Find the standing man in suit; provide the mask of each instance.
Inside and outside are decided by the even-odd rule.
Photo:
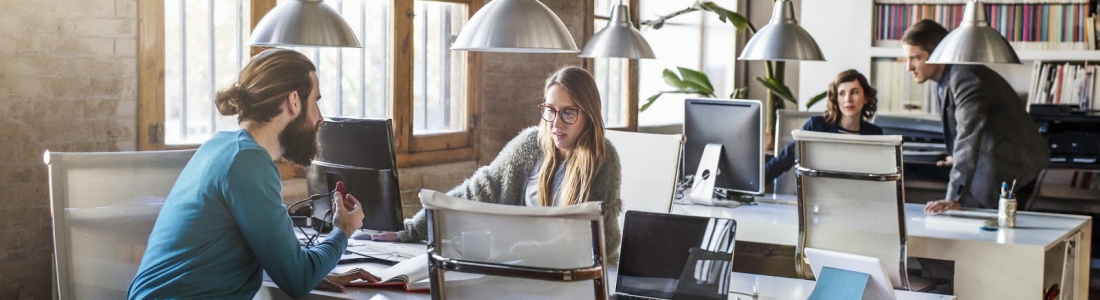
[[[1016,191],[1018,207],[1024,207],[1034,188],[1037,175],[1049,164],[1050,150],[1044,137],[1040,135],[1037,127],[1026,111],[1026,107],[1006,80],[988,67],[981,65],[948,65],[927,63],[931,53],[948,32],[945,28],[927,18],[915,24],[904,33],[902,46],[908,69],[919,84],[930,80],[936,82],[946,145],[950,156],[936,164],[951,167],[950,178],[945,199],[928,202],[926,212],[936,213],[965,207],[997,208],[1001,182],[1018,182]]]

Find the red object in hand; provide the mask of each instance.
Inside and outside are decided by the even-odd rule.
[[[340,193],[342,197],[341,201],[346,209],[350,211],[350,210],[354,209],[354,203],[350,202],[346,189],[345,185],[343,181],[338,181],[335,188],[336,192]]]

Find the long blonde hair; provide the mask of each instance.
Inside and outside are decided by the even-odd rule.
[[[602,161],[605,157],[606,149],[599,91],[591,74],[579,67],[569,66],[555,72],[546,81],[544,93],[554,86],[564,89],[580,108],[583,116],[587,120],[570,157],[563,158],[568,162],[564,169],[564,176],[558,192],[561,206],[578,204],[589,201],[589,195]],[[538,137],[543,160],[538,170],[538,198],[540,206],[552,206],[555,195],[551,194],[556,167],[560,163],[552,137],[552,123],[542,120]]]

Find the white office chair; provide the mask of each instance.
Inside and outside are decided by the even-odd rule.
[[[483,203],[452,197],[430,190],[421,190],[420,198],[428,218],[430,279],[432,299],[607,299],[607,289],[604,262],[605,253],[600,201],[561,207],[529,207]]]
[[[679,177],[679,171],[684,139],[682,134],[652,134],[607,130],[604,135],[614,145],[619,156],[622,171],[621,198],[623,202],[623,213],[618,216],[619,228],[623,228],[625,216],[625,211],[631,210],[666,213],[670,211],[677,181]]]
[[[806,122],[812,116],[822,114],[819,112],[814,112],[791,110],[785,109],[777,111],[777,120],[775,134],[774,155],[778,156],[787,145],[794,140],[791,132],[802,128]],[[773,194],[792,195],[796,194],[795,173],[789,170],[776,178],[773,187]]]
[[[797,144],[798,158],[796,166],[799,212],[799,238],[796,250],[796,271],[803,277],[812,278],[803,249],[809,247],[878,258],[886,265],[891,282],[895,288],[909,289],[910,285],[906,270],[906,250],[907,232],[905,227],[901,145],[901,136],[871,136],[813,132],[797,130],[792,133]]]
[[[183,168],[194,154],[194,150],[174,151],[121,152],[99,153],[74,153],[46,152],[44,158],[49,170],[50,193],[58,299],[124,299],[142,258],[147,240],[163,203]]]

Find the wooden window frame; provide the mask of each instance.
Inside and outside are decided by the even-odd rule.
[[[415,0],[389,0],[389,13],[394,21],[389,24],[389,58],[387,64],[390,81],[386,84],[390,94],[389,108],[394,122],[394,134],[398,167],[411,167],[477,159],[480,132],[478,124],[481,94],[481,54],[477,52],[467,52],[467,87],[466,98],[467,122],[465,131],[445,133],[413,135],[413,115],[414,111],[413,94],[414,58],[413,27]],[[160,0],[138,0],[139,22],[138,146],[140,150],[191,149],[200,145],[165,145],[162,127],[165,122],[165,47],[164,2]],[[251,28],[254,29],[259,20],[277,4],[277,0],[251,0]],[[485,0],[421,0],[426,1],[452,3],[467,5],[468,19],[485,4]],[[255,55],[267,48],[251,46],[251,54]]]

